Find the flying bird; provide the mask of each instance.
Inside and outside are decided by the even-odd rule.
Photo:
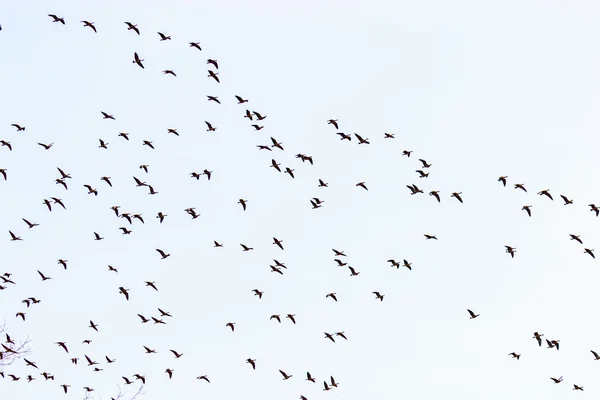
[[[171,40],[171,36],[164,35],[163,33],[159,32],[158,33],[159,37],[160,35],[160,40],[162,41]]]
[[[54,14],[49,14],[47,15],[53,19],[52,23],[53,22],[59,22],[65,25],[65,21],[64,18],[58,16]]]
[[[144,69],[144,65],[142,63],[144,60],[140,58],[137,52],[134,52],[134,58],[133,63],[137,64],[139,66],[143,69]]]
[[[132,30],[136,32],[139,36],[140,34],[140,32],[136,25],[131,23],[132,22],[126,22],[124,23],[128,26],[128,30]]]
[[[83,20],[84,21],[79,21],[82,22],[84,25],[84,27],[88,27],[92,29],[93,31],[97,33],[97,31],[96,27],[95,27],[93,22],[91,22]]]

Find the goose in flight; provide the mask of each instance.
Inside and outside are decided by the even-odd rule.
[[[9,233],[11,237],[11,241],[22,241],[23,239],[14,234],[12,231],[9,231]]]
[[[333,293],[328,293],[326,296],[326,298],[329,297],[333,299],[333,300],[337,302],[337,297],[336,293],[332,292]]]
[[[168,36],[160,32],[157,32],[160,37],[160,41],[162,41],[171,40],[171,36]]]
[[[241,96],[235,95],[235,99],[236,98],[238,102],[237,104],[242,104],[248,102],[248,100],[247,99],[243,99]]]
[[[246,363],[249,363],[255,371],[256,367],[256,360],[254,359],[248,358],[246,361]]]
[[[569,199],[565,196],[564,195],[560,195],[560,196],[563,200],[564,201],[564,205],[568,205],[573,204],[573,200],[571,199]]]
[[[505,180],[509,177],[507,176],[500,176],[498,179],[499,182],[502,182],[503,186],[506,187],[507,181]]]
[[[83,20],[84,21],[79,21],[82,22],[84,25],[84,27],[88,27],[92,29],[96,34],[97,32],[97,31],[96,27],[95,27],[93,22],[91,22]]]
[[[211,64],[215,66],[216,69],[220,68],[218,66],[218,61],[213,59],[208,59],[207,62],[207,64]]]
[[[177,77],[176,73],[172,70],[168,69],[169,70],[162,70],[163,74],[167,74],[171,75],[175,77]]]
[[[554,381],[555,384],[561,383],[563,381],[563,377],[562,376],[558,378],[550,377],[551,380]]]
[[[549,192],[549,189],[545,189],[547,190],[543,190],[539,192],[538,191],[538,195],[542,196],[543,195],[547,196],[549,199],[553,200],[553,198]]]
[[[42,146],[45,150],[49,150],[52,146],[53,148],[54,143],[46,144],[42,143],[38,143],[38,145]]]
[[[451,197],[455,197],[459,202],[463,203],[463,201],[460,195],[463,193],[461,192],[453,192],[451,195]]]
[[[431,167],[432,164],[428,164],[426,160],[422,159],[419,159],[419,161],[423,164],[423,168],[427,168]]]
[[[103,114],[103,119],[110,119],[115,120],[114,116],[107,113],[103,111],[101,111],[102,116]]]
[[[351,137],[350,135],[346,135],[346,134],[342,132],[337,132],[339,133],[335,133],[341,137],[340,140],[346,140],[351,141]]]
[[[420,189],[414,184],[410,185],[407,185],[405,186],[411,190],[411,195],[414,195],[420,193],[424,193],[423,190]]]
[[[534,337],[537,341],[539,346],[541,347],[542,342],[542,338],[541,337],[545,335],[543,334],[539,334],[538,332],[534,332],[534,334],[533,339]]]
[[[209,131],[216,131],[217,128],[213,127],[208,121],[205,121],[205,125],[206,124],[208,129],[206,130]]]
[[[119,293],[123,294],[128,302],[129,299],[129,294],[128,290],[130,289],[126,289],[123,287],[119,287]]]
[[[581,244],[583,244],[582,240],[580,239],[580,235],[578,235],[570,234],[570,238],[572,238],[569,240],[575,240]]]
[[[505,245],[506,253],[510,254],[512,259],[514,256],[516,252],[516,248],[509,246]]]
[[[337,124],[338,120],[336,119],[331,119],[327,121],[327,123],[333,125],[336,130],[340,129],[339,128],[338,123]]]
[[[365,182],[360,182],[358,183],[354,186],[361,187],[366,190],[368,191],[368,189]]]
[[[596,352],[594,350],[590,350],[594,357],[595,362],[596,361],[600,360],[600,355]]]
[[[370,144],[369,140],[368,138],[364,139],[359,135],[355,133],[355,137],[359,140],[358,144]]]
[[[531,216],[531,207],[534,207],[531,205],[526,205],[522,207],[522,210],[525,210],[529,216],[530,218]]]
[[[208,77],[212,77],[217,83],[220,83],[220,81],[217,75],[219,74],[211,70],[208,70],[209,75],[208,76]]]
[[[281,370],[279,370],[279,371],[283,377],[283,380],[287,380],[293,376],[291,375],[289,375],[285,372]]]
[[[182,353],[178,353],[178,352],[174,350],[170,350],[171,354],[172,352],[175,357],[176,358],[178,359],[179,358],[183,355]]]
[[[274,237],[273,238],[274,242],[272,243],[278,246],[281,250],[284,250],[283,244],[282,246],[283,241],[278,239]]]
[[[377,299],[381,301],[383,301],[383,300],[385,296],[386,295],[383,295],[379,292],[377,291],[375,291],[371,293],[375,294],[376,298]]]
[[[161,258],[161,259],[165,259],[171,255],[164,252],[164,251],[160,249],[156,249],[156,251],[160,254]]]
[[[470,319],[474,319],[478,317],[481,314],[475,314],[472,310],[468,309],[467,310],[470,316]]]
[[[140,34],[140,33],[139,29],[138,29],[136,24],[132,24],[131,22],[125,22],[125,24],[129,27],[126,29],[135,31],[139,36]]]
[[[58,16],[54,14],[49,14],[47,15],[53,19],[52,23],[53,22],[59,22],[65,25],[65,21],[64,18]]]
[[[441,199],[439,195],[439,191],[430,191],[429,194],[430,196],[434,196],[437,200],[439,202],[441,202]]]
[[[242,205],[244,211],[246,211],[247,207],[247,200],[243,199],[239,199],[238,204]]]
[[[271,167],[275,168],[278,172],[282,172],[280,168],[280,163],[278,163],[273,159],[272,158]]]
[[[202,49],[199,43],[200,42],[189,42],[190,47],[196,48],[201,51],[202,51]]]
[[[591,257],[595,259],[595,256],[593,252],[595,250],[586,248],[584,249],[584,253],[586,253],[590,255]]]
[[[520,189],[524,191],[524,192],[528,192],[527,191],[525,187],[524,184],[515,184],[514,187],[516,189]]]
[[[98,329],[97,329],[99,325],[95,324],[94,322],[90,320],[90,324],[91,325],[87,326],[93,329],[97,332],[98,332]]]
[[[144,60],[140,58],[137,52],[134,52],[134,58],[133,63],[137,64],[139,66],[143,69],[144,69],[144,65],[142,63]]]
[[[510,352],[512,353],[509,353],[509,355],[518,360],[520,359],[521,354],[518,354],[514,352]]]
[[[15,123],[14,123],[10,125],[14,127],[18,130],[16,131],[25,131],[26,129],[26,127],[20,125]]]

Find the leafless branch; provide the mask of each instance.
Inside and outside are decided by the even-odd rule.
[[[11,343],[5,340],[0,341],[3,344],[0,348],[0,372],[3,372],[6,367],[12,364],[17,360],[30,353],[31,351],[30,342],[30,338],[28,337],[23,341],[15,340],[14,338],[10,338],[13,343]],[[0,336],[6,335],[7,333],[6,323],[4,322],[2,326],[0,326]]]

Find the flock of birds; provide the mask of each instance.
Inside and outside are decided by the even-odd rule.
[[[91,386],[76,386],[64,381],[58,382],[53,373],[40,370],[43,362],[33,361],[27,350],[6,332],[0,348],[0,377],[15,382],[33,382],[39,376],[65,393],[82,390],[86,397],[96,390]],[[63,350],[73,364],[82,363],[95,372],[101,372],[106,365],[115,363],[117,359],[107,356],[95,357],[84,351],[74,355],[65,341],[55,341],[54,345]],[[127,221],[116,228],[124,235],[131,235],[133,222],[145,224],[144,218],[140,213],[123,212],[118,204],[110,207],[116,221]],[[340,131],[338,119],[329,119],[326,123],[334,128],[341,141],[355,142],[359,145],[371,145],[370,139],[355,133],[351,135]],[[165,324],[173,315],[159,307],[154,315],[137,314],[140,323]],[[49,212],[56,212],[57,207],[68,211],[68,200],[57,196],[50,196],[41,200],[41,206],[46,207]],[[361,273],[346,261],[348,256],[342,250],[332,249],[334,262],[340,267],[347,267],[351,277],[356,277]],[[267,115],[247,108],[242,116],[252,122],[251,127],[258,132],[266,127],[260,124],[266,119]],[[65,191],[72,190],[72,175],[58,166],[55,183]],[[442,196],[439,190],[428,189],[428,194],[439,204],[445,197],[464,203],[463,192],[457,191]],[[15,318],[27,322],[27,310],[43,301],[32,296],[22,300],[25,309],[16,313]],[[122,377],[124,384],[129,385],[140,382],[140,390],[147,383],[144,373],[133,371],[128,375]],[[533,337],[540,347],[545,343],[548,349],[559,350],[560,339],[543,339],[544,333],[534,332]],[[284,151],[283,143],[270,136],[270,143],[256,145],[257,149],[265,152]],[[316,383],[317,379],[308,370],[292,374],[280,368],[279,373],[284,381],[301,374],[308,383]],[[159,191],[139,175],[132,178],[132,185],[148,190],[148,195],[158,195]],[[0,291],[11,290],[17,283],[9,271],[0,275]],[[209,58],[206,62],[211,67],[207,71],[207,77],[220,84],[218,60]],[[284,167],[272,157],[269,166],[274,170],[295,179],[294,168]],[[321,390],[326,392],[336,389],[339,384],[332,374],[319,380],[322,384]],[[416,173],[418,178],[426,181],[432,164],[421,158]],[[412,270],[413,264],[406,259],[398,260],[392,258],[387,261],[392,268]],[[349,340],[344,331],[324,332],[324,341]],[[18,226],[8,230],[8,239],[12,242],[27,240]],[[281,323],[286,320],[293,324],[297,323],[295,314],[272,314],[270,319]],[[210,182],[213,170],[189,171],[190,178],[199,180],[204,177]],[[76,184],[76,190],[83,186],[89,195],[98,196],[103,191],[94,184]],[[284,262],[274,259],[270,271],[283,276],[287,268]],[[318,197],[307,199],[313,210],[325,206],[325,201]],[[411,196],[426,193],[415,183],[406,185]],[[294,156],[303,163],[314,165],[313,156],[299,153]],[[9,140],[1,139],[0,149],[19,151],[18,145],[14,147]],[[260,360],[249,357],[244,360],[252,370],[260,369]],[[133,22],[125,22],[126,30],[141,36],[141,30]],[[144,59],[134,51],[132,63],[145,70]],[[130,301],[130,289],[120,286],[116,290],[126,301]],[[23,123],[12,123],[15,132],[20,135],[28,134]],[[0,175],[6,181],[10,179],[11,169],[0,165]],[[109,188],[114,188],[111,176],[102,176],[97,179]],[[23,217],[24,228],[34,229],[41,224]],[[157,256],[164,260],[171,256],[167,249],[155,248]],[[187,213],[192,220],[200,217],[194,206],[181,211]],[[177,370],[171,366],[166,366],[164,372],[166,379],[172,379]],[[249,199],[239,198],[238,204],[245,212],[252,203]],[[82,20],[82,26],[98,33],[96,25],[92,21]],[[375,301],[383,302],[386,295],[375,289],[372,293]],[[100,116],[105,120],[116,120],[115,115],[100,109]],[[65,19],[54,14],[48,14],[54,23],[66,25]],[[169,215],[159,210],[155,216],[159,224],[163,223]],[[49,273],[36,270],[39,277],[43,282],[53,279]],[[174,349],[168,349],[174,360],[184,357],[184,353]],[[555,200],[548,188],[537,193],[551,201]],[[223,326],[234,334],[236,330],[236,321],[229,321]],[[144,344],[140,350],[147,354],[155,354],[158,350]],[[273,236],[273,244],[281,250],[285,249],[283,240]],[[98,149],[107,150],[110,142],[98,138]],[[56,262],[64,271],[68,270],[69,261],[61,258]],[[505,245],[505,251],[514,259],[517,249],[510,245]],[[159,284],[153,281],[145,281],[144,285],[157,292]],[[237,104],[244,105],[250,102],[241,96],[233,94]],[[260,300],[266,292],[255,287],[251,292]],[[211,381],[208,374],[199,374],[197,379],[210,385]],[[206,132],[216,132],[218,127],[206,120]],[[90,239],[101,241],[105,238],[98,232],[90,232]],[[332,292],[325,295],[327,300],[338,302],[338,293]],[[99,324],[90,319],[88,328],[99,333]],[[330,186],[323,178],[314,183],[319,189]],[[158,32],[158,41],[171,41],[171,36]],[[481,315],[468,308],[467,314],[470,319],[477,319]],[[560,195],[565,206],[570,206],[575,202],[564,195]],[[54,143],[37,143],[46,151],[51,151]],[[582,253],[595,258],[593,249],[584,246]],[[514,183],[513,188],[527,193],[524,183]],[[531,218],[533,205],[523,205],[522,209]],[[130,133],[119,132],[117,137],[130,142]],[[594,204],[588,205],[597,218],[600,213],[600,208]],[[508,177],[503,175],[497,179],[503,187],[507,187]],[[189,47],[198,51],[203,51],[198,42],[189,42]],[[356,182],[356,187],[368,191],[367,181]],[[208,95],[207,100],[221,105],[221,100],[216,96]],[[583,245],[580,235],[572,233],[569,238]],[[507,354],[516,360],[521,360],[521,353],[514,351]],[[149,165],[141,164],[138,169],[145,174],[149,174]],[[155,150],[153,141],[143,140],[142,145]],[[241,251],[248,252],[255,249],[240,242]],[[435,234],[424,234],[425,240],[439,240]],[[400,155],[410,159],[413,151],[403,150]],[[177,77],[175,70],[162,70],[163,74]],[[578,383],[573,383],[573,390],[583,391],[584,387]],[[563,382],[563,377],[549,377],[556,384]],[[179,136],[177,129],[169,128],[167,134]],[[108,273],[118,273],[118,269],[108,264]],[[384,133],[382,138],[394,140],[394,134]],[[592,359],[598,361],[600,355],[591,349]],[[214,248],[222,248],[223,244],[215,240]],[[23,363],[2,363],[2,360],[21,361]],[[17,373],[23,365],[28,372]],[[86,338],[81,344],[88,344],[92,341]],[[303,393],[299,399],[308,400]]]

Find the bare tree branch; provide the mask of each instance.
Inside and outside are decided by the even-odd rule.
[[[5,368],[13,364],[16,360],[20,359],[31,352],[30,339],[28,336],[24,341],[15,340],[12,336],[10,342],[7,335],[5,340],[0,340],[1,345],[0,348],[0,372],[4,372]],[[0,325],[0,336],[4,336],[8,334],[5,321],[1,327]]]

